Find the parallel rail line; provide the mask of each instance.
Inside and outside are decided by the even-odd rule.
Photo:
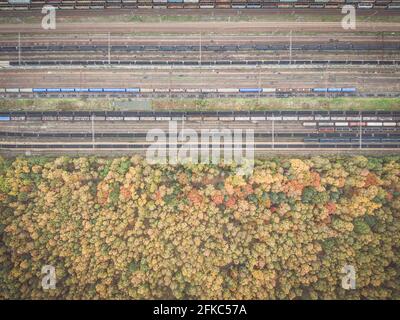
[[[44,138],[93,138],[91,137],[100,138],[144,138],[147,136],[147,132],[136,132],[132,133],[126,132],[97,132],[93,133],[87,132],[73,132],[75,133],[59,132],[54,133],[46,132],[22,132],[0,131],[0,137]],[[274,137],[295,138],[302,138],[306,137],[313,138],[359,138],[359,134],[341,133],[333,134],[335,133],[322,133],[318,134],[312,133],[286,133],[275,132]],[[365,139],[372,138],[383,139],[387,138],[400,139],[400,134],[394,134],[388,133],[384,134],[380,133],[363,133],[362,137]],[[272,132],[254,132],[254,138],[267,138],[272,136]],[[165,134],[168,138],[168,133]]]
[[[214,52],[237,51],[286,51],[290,49],[294,51],[300,50],[305,51],[311,50],[316,51],[365,50],[400,50],[400,45],[396,42],[391,43],[383,42],[379,42],[371,44],[359,44],[351,43],[329,44],[299,44],[295,43],[291,46],[287,44],[251,45],[202,45],[200,50],[200,45],[110,45],[109,47],[106,45],[55,45],[17,46],[0,46],[0,53],[6,52],[14,53],[19,51],[24,52],[61,52],[66,51],[71,52],[75,51],[82,52],[88,52],[99,51],[106,52],[109,50],[113,52],[137,52],[148,51],[173,52],[210,51]]]
[[[125,60],[44,60],[21,60],[23,61],[13,60],[8,62],[10,66],[54,66],[61,65],[65,66],[72,65],[97,65],[104,66],[109,65],[118,66],[124,66],[137,65],[144,66],[148,65],[153,66],[171,65],[188,66],[227,65],[310,65],[396,65],[400,65],[400,60],[201,60]]]
[[[158,120],[163,121],[168,120],[218,120],[222,120],[228,117],[233,119],[236,117],[248,117],[248,120],[272,120],[271,116],[276,120],[291,121],[286,117],[296,117],[295,121],[355,121],[362,120],[377,121],[375,120],[383,121],[400,120],[400,111],[364,110],[366,111],[344,110],[298,110],[294,111],[288,110],[270,110],[268,111],[256,110],[250,111],[0,111],[0,117],[8,117],[8,120],[15,121],[21,120],[36,121],[66,120],[71,121],[90,121],[92,116],[96,120],[106,120],[110,121],[123,120]],[[345,117],[344,119],[336,117]]]
[[[43,150],[60,150],[64,149],[89,150],[97,149],[118,150],[137,149],[146,150],[151,146],[156,146],[156,144],[130,143],[58,143],[13,143],[0,142],[0,149],[17,149],[30,150],[34,149]],[[334,143],[330,144],[310,143],[254,143],[253,149],[299,149],[304,150],[327,149],[358,149],[381,150],[395,150],[400,148],[400,144],[364,144],[354,143],[342,144]],[[217,148],[224,149],[224,146],[220,144],[210,144],[206,145],[198,144],[181,144],[177,144],[172,146],[168,144],[158,146],[161,148],[170,148],[193,147],[200,149]],[[237,148],[246,149],[246,144],[237,144],[232,149]]]

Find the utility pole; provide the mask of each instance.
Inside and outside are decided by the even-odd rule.
[[[359,147],[361,151],[362,147],[362,111],[360,111],[359,114],[359,137],[360,135],[359,143]]]
[[[200,67],[202,64],[202,34],[200,31],[200,35],[199,50],[199,55]]]
[[[258,72],[259,70],[258,75],[258,99],[257,103],[258,105],[260,104],[260,100],[261,86],[261,67],[262,66],[258,65]]]
[[[329,75],[328,71],[328,67],[326,67],[325,72],[325,89],[326,87],[325,96],[329,95],[328,94],[328,89],[327,91],[328,85],[328,79]]]
[[[110,57],[110,32],[108,32],[108,64],[110,65],[111,60]]]
[[[290,65],[292,64],[292,30],[290,30],[290,40],[289,49]]]
[[[92,113],[91,118],[91,123],[92,139],[92,148],[95,149],[95,134],[94,129],[95,131],[94,126],[94,116]]]
[[[21,65],[21,44],[20,31],[18,34],[18,64]]]
[[[274,120],[275,122],[274,117],[274,113],[272,116],[272,149],[274,149],[275,139],[275,135]]]

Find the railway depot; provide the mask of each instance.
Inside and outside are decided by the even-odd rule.
[[[188,301],[197,303],[197,315],[224,313],[234,317],[237,312],[225,303],[235,299],[250,316],[252,305],[267,300],[333,300],[400,299],[400,0],[0,0],[0,299],[59,300],[155,300],[149,314],[187,316],[195,312]],[[350,30],[342,24],[344,16],[353,22]]]

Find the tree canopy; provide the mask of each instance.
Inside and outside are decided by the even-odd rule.
[[[287,158],[256,160],[253,175],[247,177],[237,176],[232,165],[149,165],[139,156],[108,159],[85,157],[76,158],[60,157],[55,159],[35,158],[0,159],[0,298],[37,299],[49,298],[66,299],[183,299],[400,299],[400,157],[385,157]],[[43,290],[41,269],[46,264],[56,268],[57,285],[55,290]],[[356,290],[344,290],[341,286],[343,265],[354,265],[356,272]]]

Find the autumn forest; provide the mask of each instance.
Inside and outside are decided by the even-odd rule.
[[[256,161],[253,174],[249,176],[237,176],[234,165],[148,165],[140,156],[113,158],[84,157],[76,158],[63,157],[55,158],[33,157],[0,160],[0,298],[5,299],[246,299],[400,299],[400,156],[374,157],[354,156],[350,157],[272,158]],[[56,290],[43,290],[41,269],[43,265],[55,266],[57,280]],[[354,265],[356,272],[356,288],[348,291],[341,286],[343,265]]]

